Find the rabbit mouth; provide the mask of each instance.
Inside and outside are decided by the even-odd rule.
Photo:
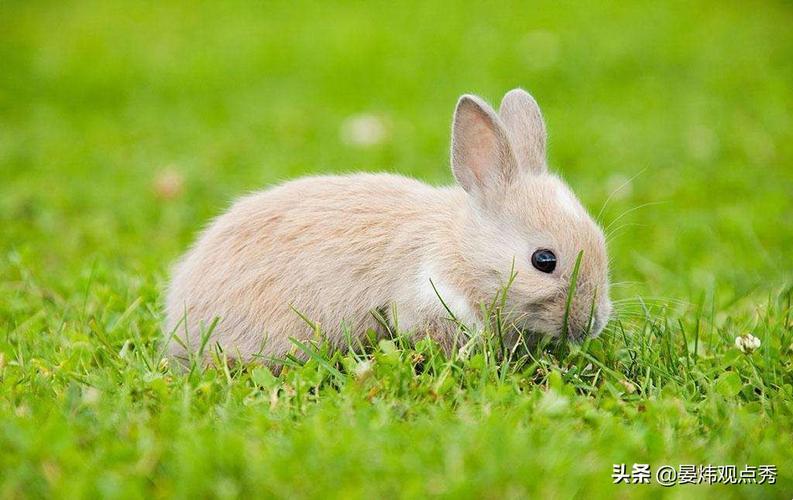
[[[565,333],[563,325],[558,325],[559,321],[550,321],[546,322],[528,321],[529,324],[524,325],[519,328],[522,337],[531,343],[529,345],[535,345],[541,342],[550,342],[555,344],[567,341],[578,344],[590,337],[594,337],[599,333],[599,329],[596,330],[594,326],[590,329],[586,328],[580,328],[576,325],[572,324],[567,324],[567,332]]]
[[[549,341],[556,343],[567,341],[579,344],[590,338],[596,337],[603,329],[605,322],[601,315],[595,314],[591,317],[582,318],[572,314],[568,318],[565,331],[565,321],[559,313],[559,307],[554,303],[544,302],[522,303],[507,320],[516,339],[521,339],[530,346]]]
[[[587,309],[585,315],[578,311],[571,310],[566,320],[563,313],[560,314],[561,305],[555,301],[547,302],[523,303],[519,315],[511,322],[521,331],[524,336],[533,338],[545,337],[558,341],[567,340],[576,343],[581,343],[590,338],[596,338],[603,330],[608,322],[610,313],[610,303],[604,306],[600,305],[592,309]]]
[[[545,349],[546,347],[556,345],[563,341],[557,335],[551,334],[534,329],[528,328],[519,330],[518,337],[520,343],[530,350],[533,350],[539,348]]]

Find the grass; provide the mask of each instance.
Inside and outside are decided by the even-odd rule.
[[[793,9],[782,2],[687,2],[490,4],[430,3],[257,4],[240,2],[10,2],[0,7],[0,497],[276,496],[281,497],[756,497],[789,498],[793,490],[793,154]],[[453,359],[444,359],[431,344],[384,341],[364,355],[331,355],[320,345],[304,345],[312,359],[275,377],[263,368],[177,370],[161,358],[161,299],[169,267],[207,220],[240,194],[288,178],[321,171],[393,170],[439,184],[449,182],[448,135],[453,102],[466,91],[494,101],[515,85],[529,89],[542,105],[550,133],[550,161],[609,230],[617,315],[600,339],[558,350],[537,348],[504,361],[497,347],[483,340]],[[617,464],[776,464],[776,485],[612,485],[612,465]],[[339,138],[347,118],[363,113],[375,116],[386,129],[382,141],[364,148]],[[746,332],[761,338],[761,348],[749,355],[736,350],[734,338]]]

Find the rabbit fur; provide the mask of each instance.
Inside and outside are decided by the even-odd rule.
[[[173,270],[167,293],[165,327],[170,355],[183,359],[198,351],[206,334],[209,347],[220,346],[230,358],[271,364],[295,349],[290,337],[304,341],[316,334],[316,325],[333,348],[346,349],[351,339],[361,339],[370,328],[382,336],[391,331],[407,332],[414,340],[429,336],[449,351],[486,323],[485,308],[513,277],[502,312],[515,331],[578,339],[600,333],[610,314],[608,263],[604,234],[560,177],[548,171],[546,160],[546,129],[538,104],[527,92],[517,88],[506,94],[497,113],[477,96],[463,95],[459,100],[453,117],[451,163],[456,185],[437,188],[410,178],[389,174],[360,174],[300,178],[241,198],[225,213],[214,220]],[[559,261],[551,274],[533,268],[531,256],[538,249],[551,249]],[[572,269],[580,251],[582,259],[567,322],[568,332],[562,332]],[[386,319],[385,327],[373,312]]]

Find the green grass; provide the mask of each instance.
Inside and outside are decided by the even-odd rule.
[[[0,3],[0,497],[278,496],[283,497],[633,497],[792,497],[793,487],[793,34],[793,8],[785,2],[552,2],[506,5],[415,2],[258,4],[238,2],[5,2]],[[442,360],[430,344],[383,343],[364,357],[317,355],[275,378],[264,369],[179,371],[160,359],[161,301],[169,267],[206,222],[241,194],[302,173],[393,170],[435,183],[449,183],[448,148],[451,111],[458,95],[473,91],[494,102],[515,85],[529,89],[542,105],[550,133],[550,160],[595,215],[613,192],[601,218],[608,231],[618,317],[601,337],[580,347],[532,352],[507,363],[494,360],[495,349],[484,344],[453,360]],[[778,465],[778,484],[730,486],[611,485],[614,463]],[[371,147],[351,147],[339,138],[344,119],[360,113],[372,113],[386,123],[386,140]],[[184,178],[184,192],[171,198],[158,195],[154,180],[169,170]],[[761,338],[761,349],[748,356],[735,349],[735,337],[746,332]]]

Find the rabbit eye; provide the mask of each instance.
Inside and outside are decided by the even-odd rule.
[[[556,266],[557,260],[555,255],[552,251],[545,249],[539,249],[533,253],[531,260],[534,267],[540,271],[546,273],[552,273]]]

